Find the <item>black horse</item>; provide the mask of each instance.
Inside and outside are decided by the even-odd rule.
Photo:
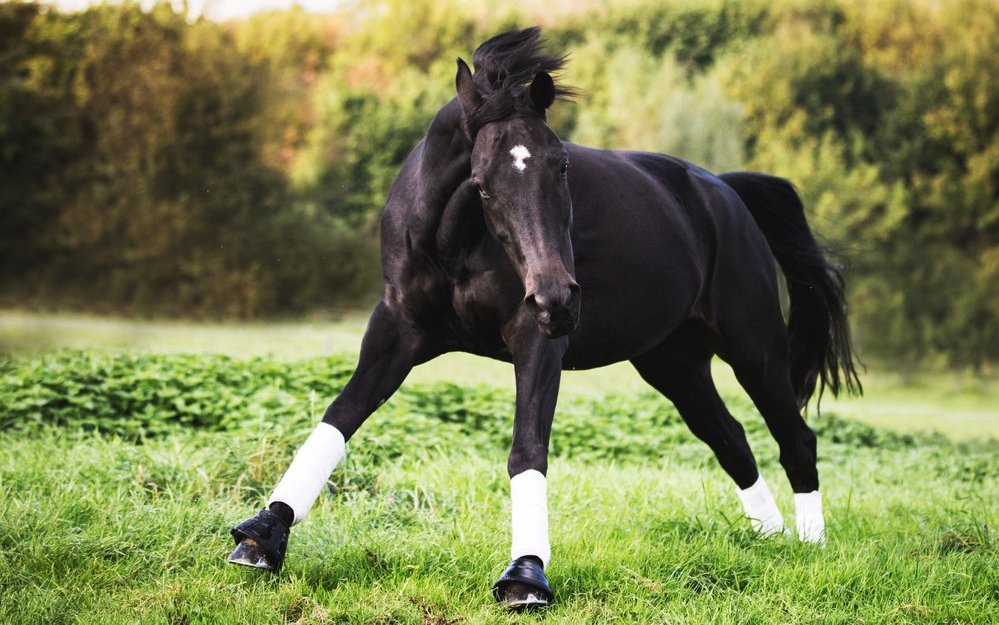
[[[707,443],[737,485],[747,512],[762,533],[784,531],[783,520],[759,474],[741,425],[728,413],[711,380],[710,362],[715,353],[728,362],[763,416],[780,449],[780,459],[796,497],[799,535],[806,540],[823,540],[814,434],[799,412],[817,388],[860,390],[846,323],[842,280],[810,233],[799,197],[788,181],[749,172],[716,176],[682,160],[659,154],[597,150],[562,142],[546,123],[546,109],[572,91],[556,84],[550,75],[564,66],[565,58],[543,54],[539,28],[504,33],[483,43],[474,54],[475,75],[459,58],[455,98],[436,114],[425,137],[408,157],[392,187],[380,226],[385,295],[371,315],[356,371],[299,453],[264,510],[232,531],[238,546],[229,561],[271,569],[281,567],[290,526],[305,515],[342,453],[343,444],[381,403],[394,393],[414,366],[447,352],[463,351],[514,363],[517,394],[509,468],[513,509],[513,562],[493,588],[497,599],[513,607],[545,605],[554,598],[543,571],[549,557],[545,477],[550,434],[562,369],[589,369],[629,359],[645,380],[672,401],[695,435]],[[777,262],[786,279],[791,301],[786,325],[779,304]]]

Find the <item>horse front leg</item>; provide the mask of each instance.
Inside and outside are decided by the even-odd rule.
[[[383,302],[376,307],[370,319],[362,342],[358,366],[342,392],[329,406],[323,418],[297,452],[291,464],[267,501],[266,507],[231,531],[237,546],[229,557],[230,563],[277,571],[283,565],[290,528],[304,518],[313,505],[332,472],[343,456],[346,442],[375,410],[396,391],[415,364],[427,360],[430,356],[421,334]]]
[[[561,374],[562,358],[568,344],[568,338],[547,339],[534,328],[533,321],[528,328],[508,342],[515,366],[517,397],[511,450],[508,463],[510,482],[512,539],[511,554],[512,562],[492,588],[496,600],[515,610],[548,606],[554,597],[544,572],[551,555],[548,531],[547,490],[548,447]]]

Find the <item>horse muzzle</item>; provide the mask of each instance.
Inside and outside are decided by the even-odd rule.
[[[529,292],[524,299],[524,303],[534,314],[537,325],[543,334],[549,338],[556,338],[570,334],[577,326],[579,321],[581,288],[576,282],[571,280],[564,283],[547,285]]]

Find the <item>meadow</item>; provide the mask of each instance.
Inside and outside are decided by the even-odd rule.
[[[648,391],[625,367],[566,375],[553,437],[550,498],[553,557],[550,574],[558,602],[542,614],[510,615],[496,607],[487,589],[507,562],[509,515],[505,466],[512,400],[509,367],[460,356],[424,366],[359,432],[308,519],[293,530],[286,566],[278,576],[226,565],[230,527],[257,509],[328,402],[350,375],[364,318],[267,325],[207,325],[118,321],[70,316],[41,317],[13,312],[0,314],[0,407],[0,623],[609,623],[990,623],[999,616],[999,417],[995,382],[952,375],[926,376],[868,373],[868,399],[824,402],[821,414],[808,417],[819,434],[820,468],[829,527],[827,546],[815,549],[784,538],[759,540],[741,517],[733,486],[705,446],[692,437],[668,402]],[[719,367],[719,384],[733,413],[744,423],[763,472],[790,522],[791,496],[761,418]]]

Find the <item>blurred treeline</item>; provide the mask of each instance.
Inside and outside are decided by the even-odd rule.
[[[316,16],[297,10],[267,13],[229,24],[187,19],[163,3],[147,13],[134,5],[100,6],[73,15],[15,2],[0,7],[0,304],[148,314],[261,317],[369,304],[381,285],[376,243],[378,215],[395,172],[434,114],[453,94],[454,59],[503,29],[542,23],[553,48],[572,55],[563,80],[584,90],[578,102],[558,104],[549,121],[564,139],[591,145],[669,152],[718,171],[752,168],[790,178],[803,192],[813,226],[847,266],[853,320],[861,350],[869,360],[982,369],[994,364],[999,348],[999,4],[992,0],[854,0],[549,2],[543,12],[523,3],[454,2],[450,0],[378,0],[341,5],[339,14]]]

